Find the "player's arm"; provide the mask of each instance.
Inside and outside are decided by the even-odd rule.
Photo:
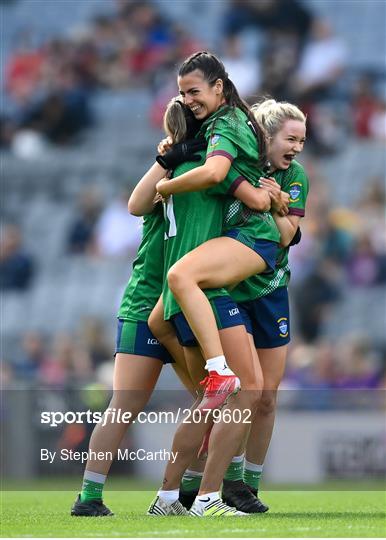
[[[163,153],[157,155],[155,164],[144,175],[135,188],[129,200],[128,204],[129,212],[139,216],[150,213],[159,199],[158,198],[156,186],[159,181],[164,178],[167,170],[172,170],[180,164],[189,161],[200,161],[201,157],[199,152],[207,147],[206,140],[196,139],[192,139],[176,144],[166,152],[163,151],[168,143],[168,138],[159,144],[158,149],[162,148]]]
[[[281,216],[276,212],[271,212],[281,236],[280,243],[281,247],[288,247],[291,243],[294,238],[298,228],[300,220],[300,216],[293,215]]]
[[[231,162],[228,157],[216,155],[207,159],[204,165],[198,167],[170,180],[165,178],[157,183],[157,190],[164,199],[173,194],[198,191],[210,188],[223,181],[226,177],[231,166]]]
[[[257,188],[253,186],[246,179],[242,179],[244,180],[239,184],[233,192],[232,195],[241,201],[252,210],[260,212],[269,212],[271,208],[271,199],[269,193],[265,190],[261,188]]]
[[[294,215],[289,213],[290,195],[286,192],[281,190],[281,188],[274,178],[261,178],[260,179],[260,187],[270,195],[272,205],[271,212],[280,233],[281,238],[280,245],[283,247],[288,247],[294,238],[298,228],[300,219],[300,215]]]
[[[141,216],[152,212],[156,201],[157,190],[156,189],[156,185],[161,179],[165,177],[165,169],[156,161],[144,175],[133,190],[128,202],[128,209],[130,213],[136,216]]]

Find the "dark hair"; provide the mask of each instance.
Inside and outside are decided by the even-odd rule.
[[[236,87],[229,77],[222,62],[214,55],[206,51],[200,51],[192,55],[185,60],[181,66],[178,73],[180,77],[184,76],[196,70],[200,71],[210,86],[213,86],[218,79],[223,80],[223,92],[227,105],[233,108],[237,107],[245,113],[249,120],[254,132],[257,141],[260,157],[259,161],[262,162],[265,160],[265,154],[266,150],[264,133],[257,122],[249,106],[239,95]]]

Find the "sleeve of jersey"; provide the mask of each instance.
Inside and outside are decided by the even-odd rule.
[[[222,156],[228,158],[232,162],[236,158],[238,153],[237,146],[228,138],[222,134],[217,132],[210,137],[208,143],[206,159],[216,156]]]
[[[244,181],[247,181],[237,170],[231,167],[226,177],[223,181],[211,188],[207,190],[210,195],[233,195],[238,186]]]
[[[289,211],[289,215],[293,215],[301,217],[304,217],[305,213],[305,207],[309,189],[309,183],[308,178],[302,166],[299,166],[290,174],[286,180],[285,185],[282,186],[282,190],[290,194]]]

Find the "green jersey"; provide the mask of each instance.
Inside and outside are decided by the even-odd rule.
[[[288,260],[289,247],[279,249],[276,263],[276,267],[274,272],[259,274],[249,278],[241,283],[230,292],[233,300],[239,302],[253,300],[267,295],[271,293],[279,287],[287,286],[290,278],[290,271]],[[294,215],[302,217],[305,215],[305,206],[309,188],[309,182],[303,167],[298,162],[293,161],[288,169],[275,171],[272,175],[284,191],[290,194],[289,215]]]
[[[160,296],[162,292],[163,280],[164,252],[164,242],[165,226],[161,204],[157,204],[152,213],[144,216],[142,240],[138,250],[137,256],[133,263],[133,268],[131,276],[124,292],[120,308],[117,317],[132,321],[147,321],[149,316]]]
[[[165,233],[165,277],[163,291],[164,313],[165,321],[181,311],[181,309],[167,285],[166,275],[171,266],[189,252],[208,240],[221,236],[223,227],[224,209],[224,198],[221,194],[221,188],[219,188],[220,194],[216,196],[216,189],[175,194],[170,196],[164,206],[164,211],[166,224]],[[201,162],[186,162],[180,165],[175,169],[173,177],[179,176],[205,163],[205,152],[201,152]],[[217,289],[207,289],[203,291],[209,299],[229,295],[224,288]],[[234,170],[229,173],[230,183],[240,175]]]
[[[228,194],[225,206],[224,217],[223,234],[232,229],[239,229],[242,233],[243,243],[252,247],[256,239],[263,239],[279,243],[280,235],[272,215],[268,212],[258,212],[250,209],[240,201],[231,196],[242,180],[246,179],[254,186],[258,186],[258,180],[263,173],[259,166],[259,156],[256,139],[252,125],[245,113],[238,108],[231,108],[226,106],[222,108],[206,120],[200,128],[200,132],[208,141],[207,158],[214,156],[223,156],[228,158],[232,164],[231,170],[239,174],[235,175],[229,174],[223,182],[216,186],[216,193]],[[209,193],[214,192],[212,187]]]

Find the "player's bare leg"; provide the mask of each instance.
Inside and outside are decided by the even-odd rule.
[[[199,495],[219,490],[222,481],[226,470],[233,457],[238,454],[245,444],[261,394],[263,383],[262,376],[257,357],[251,348],[249,338],[244,327],[234,327],[220,331],[221,341],[231,368],[241,380],[241,391],[236,395],[231,397],[221,412],[227,414],[228,423],[222,422],[214,424],[210,438],[208,456]]]
[[[190,326],[200,345],[205,360],[219,356],[224,354],[212,308],[202,289],[216,288],[237,283],[254,274],[262,272],[267,268],[264,260],[250,248],[238,241],[227,237],[221,237],[206,242],[187,254],[171,267],[168,273],[168,283]]]
[[[148,322],[149,327],[154,335],[162,345],[166,348],[173,358],[175,362],[172,366],[182,383],[194,397],[199,386],[200,385],[192,383],[192,379],[189,374],[183,349],[179,343],[173,328],[169,322],[164,320],[162,296],[157,303],[149,317]]]
[[[274,425],[276,408],[277,391],[284,374],[288,345],[270,349],[258,349],[259,358],[264,378],[264,386],[262,396],[252,425],[250,434],[246,448],[246,466],[244,478],[251,486],[254,492],[258,492],[258,486],[264,462],[271,439]]]
[[[149,357],[122,353],[116,353],[113,383],[113,396],[100,424],[96,425],[90,439],[89,450],[96,454],[91,453],[86,465],[82,496],[79,496],[72,509],[72,515],[82,515],[93,516],[112,515],[111,511],[104,505],[101,497],[105,480],[115,455],[128,427],[128,423],[120,421],[116,422],[110,411],[119,410],[123,413],[131,413],[130,421],[134,420],[137,415],[146,405],[153,391],[160,374],[163,364],[159,359]],[[100,452],[104,455],[104,459],[94,459]]]

